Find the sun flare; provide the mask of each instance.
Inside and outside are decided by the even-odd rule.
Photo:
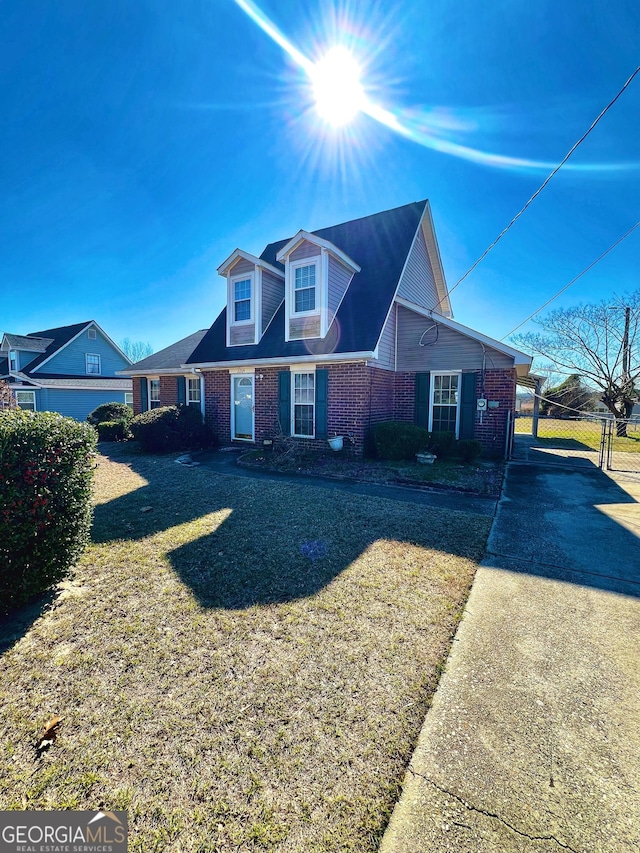
[[[348,123],[362,110],[366,100],[360,79],[361,71],[353,55],[343,46],[337,46],[329,50],[313,67],[310,72],[316,108],[320,116],[331,125],[338,127]]]

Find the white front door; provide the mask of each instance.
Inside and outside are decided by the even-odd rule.
[[[254,441],[254,376],[246,374],[232,374],[231,422],[231,435],[233,440],[239,440]]]

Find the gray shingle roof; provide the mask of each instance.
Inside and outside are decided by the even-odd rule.
[[[24,349],[33,352],[39,352],[43,353],[53,341],[51,338],[47,338],[32,336],[24,336],[5,333],[4,337],[9,347],[13,349]]]
[[[193,350],[197,347],[208,330],[204,328],[180,340],[166,348],[131,365],[130,371],[150,371],[175,369],[186,363]],[[129,371],[119,371],[124,374]]]
[[[354,275],[327,335],[324,339],[285,341],[284,304],[280,307],[258,345],[226,347],[226,307],[221,313],[188,360],[191,364],[272,358],[293,358],[313,354],[321,356],[326,354],[372,352],[376,346],[416,232],[427,204],[426,200],[312,232],[316,235],[329,241],[360,265],[362,271]],[[291,238],[267,245],[260,258],[275,266],[282,266],[276,260],[277,253]]]

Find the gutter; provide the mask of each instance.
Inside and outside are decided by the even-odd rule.
[[[337,356],[329,354],[319,354],[304,356],[252,359],[248,358],[221,362],[207,362],[184,365],[185,369],[207,370],[257,366],[288,366],[294,364],[325,363],[349,363],[374,359],[374,351],[364,351]]]

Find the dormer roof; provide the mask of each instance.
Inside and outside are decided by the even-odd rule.
[[[237,248],[217,269],[218,274],[224,276],[233,266],[238,260],[242,259],[257,266],[268,270],[283,279],[284,275],[282,266],[277,267],[272,264],[245,251]]]
[[[277,262],[284,262],[290,253],[294,251],[302,242],[307,241],[331,252],[350,268],[355,272],[361,272],[361,267],[343,251],[330,241],[321,237],[316,233],[312,233],[301,230],[280,249],[276,255]]]

